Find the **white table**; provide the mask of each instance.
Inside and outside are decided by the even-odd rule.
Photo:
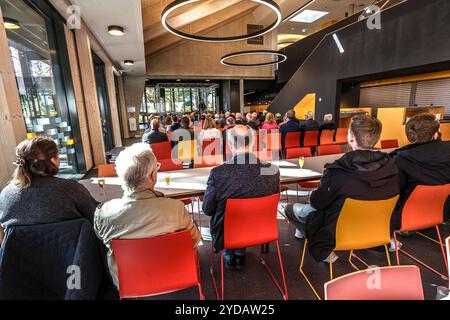
[[[205,193],[210,172],[212,168],[198,168],[167,172],[158,173],[158,180],[155,189],[170,198],[183,198],[199,196]],[[300,169],[297,161],[273,161],[271,163],[279,168],[281,184],[291,184],[320,179],[322,175],[321,173],[311,170],[305,165],[305,169],[301,170]],[[117,199],[123,197],[123,192],[121,188],[121,182],[119,178],[105,178],[105,185],[103,190],[99,187],[97,178],[80,181],[88,190],[95,199],[100,202],[105,202],[113,199]],[[168,187],[164,179],[170,174],[170,184]]]

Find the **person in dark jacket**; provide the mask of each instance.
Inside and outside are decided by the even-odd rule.
[[[300,131],[304,132],[307,131],[314,131],[319,130],[320,126],[318,122],[315,119],[314,121],[314,116],[312,112],[310,111],[306,114],[306,117],[305,121],[302,122],[300,126]]]
[[[336,125],[333,121],[333,115],[331,114],[326,114],[324,117],[324,122],[320,127],[320,132],[322,132],[324,130],[336,130]]]
[[[287,134],[287,133],[292,132],[300,132],[300,126],[298,121],[295,116],[295,112],[293,110],[289,110],[286,114],[285,119],[286,117],[286,122],[280,126],[279,131],[280,132],[282,137],[281,140],[282,148],[284,151],[285,147],[285,142]]]
[[[411,118],[406,125],[406,135],[411,144],[397,150],[391,154],[399,171],[400,198],[397,204],[392,220],[392,230],[398,230],[401,226],[401,212],[405,203],[411,194],[418,185],[444,185],[450,183],[450,141],[445,142],[441,141],[439,133],[440,124],[433,114],[420,114]],[[444,209],[444,220],[450,219],[450,194]]]
[[[151,129],[145,133],[144,134],[142,138],[142,142],[145,143],[152,145],[152,144],[157,143],[165,142],[169,141],[168,136],[166,133],[160,131],[160,121],[157,119],[153,119],[155,120],[152,120],[150,125]]]
[[[228,131],[227,142],[232,152],[234,157],[220,166],[212,169],[208,180],[207,187],[204,197],[203,210],[206,215],[211,216],[211,223],[210,227],[213,244],[217,252],[224,248],[224,220],[226,204],[228,199],[236,199],[255,198],[268,196],[279,193],[280,183],[280,176],[278,168],[267,163],[260,161],[251,151],[256,139],[255,132],[246,126],[242,125],[237,125]],[[226,268],[230,269],[234,267],[241,269],[245,261],[245,248],[235,250],[225,250],[224,255],[225,263]],[[259,214],[255,211],[255,215]]]
[[[310,253],[318,261],[333,261],[338,258],[332,253],[335,247],[335,235],[337,223],[340,213],[346,199],[350,198],[358,200],[379,200],[390,199],[399,193],[398,181],[399,183],[398,171],[392,159],[386,154],[373,149],[379,140],[382,129],[382,123],[375,118],[365,115],[353,117],[348,138],[353,151],[346,154],[341,158],[333,163],[327,165],[318,189],[312,193],[309,205],[300,204],[288,205],[286,209],[286,215],[297,226],[296,238],[302,238],[306,236],[308,240]]]
[[[60,159],[56,143],[49,137],[40,136],[29,140],[26,140],[19,144],[16,150],[17,159],[14,163],[17,167],[10,183],[0,192],[0,223],[6,230],[12,226],[25,226],[55,223],[70,220],[84,218],[92,223],[95,210],[99,203],[91,196],[86,188],[74,180],[67,180],[54,177],[59,173]]]
[[[172,132],[180,128],[181,125],[180,124],[176,115],[174,115],[170,118],[172,118],[172,123],[165,127],[167,132]]]

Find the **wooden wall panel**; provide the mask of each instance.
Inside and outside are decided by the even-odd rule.
[[[26,129],[24,120],[14,71],[10,54],[6,32],[3,26],[2,12],[0,7],[0,150],[3,152],[0,152],[0,191],[7,184],[15,168],[13,162],[15,159],[15,148],[17,144],[26,139]]]
[[[119,97],[120,101],[119,102],[120,106],[120,110],[123,121],[122,122],[122,127],[124,138],[127,139],[130,137],[129,129],[128,124],[127,112],[125,96],[124,87],[124,81],[122,76],[121,76],[119,77],[118,78],[118,83]]]
[[[69,57],[72,76],[72,80],[74,89],[74,93],[76,102],[78,119],[80,127],[82,141],[84,154],[85,157],[86,169],[90,170],[94,165],[92,150],[90,139],[88,123],[86,113],[86,108],[84,98],[82,85],[79,65],[77,51],[75,41],[75,34],[71,31],[66,28],[66,38]]]
[[[104,144],[100,112],[98,104],[98,98],[95,80],[95,76],[90,41],[88,33],[84,27],[78,30],[75,30],[76,40],[76,44],[78,53],[79,63],[82,68],[81,76],[84,95],[84,100],[85,104],[91,142],[94,161],[95,166],[106,163],[105,147]]]
[[[139,119],[140,105],[141,107],[143,97],[146,80],[146,77],[134,76],[126,76],[123,78],[124,82],[125,102],[127,110],[130,107],[134,107],[136,112],[132,113],[127,112],[126,118],[122,118],[128,123],[130,118],[136,118],[137,127],[138,131],[130,131],[129,133],[130,137],[134,137],[140,134],[139,129]]]
[[[117,99],[115,83],[114,74],[114,66],[110,63],[105,63],[105,77],[109,100],[111,119],[113,135],[114,143],[114,147],[122,147],[122,143],[120,127]]]

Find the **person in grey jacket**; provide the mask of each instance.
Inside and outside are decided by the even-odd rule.
[[[23,226],[54,223],[75,219],[85,218],[92,223],[94,214],[98,203],[89,193],[87,189],[74,180],[67,180],[54,177],[58,174],[60,162],[57,145],[51,138],[40,136],[33,139],[24,141],[16,148],[17,159],[14,163],[17,167],[11,181],[0,193],[0,223],[4,229],[13,226]]]

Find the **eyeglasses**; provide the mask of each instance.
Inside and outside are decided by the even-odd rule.
[[[156,170],[159,171],[161,167],[161,163],[157,163],[157,167]]]

